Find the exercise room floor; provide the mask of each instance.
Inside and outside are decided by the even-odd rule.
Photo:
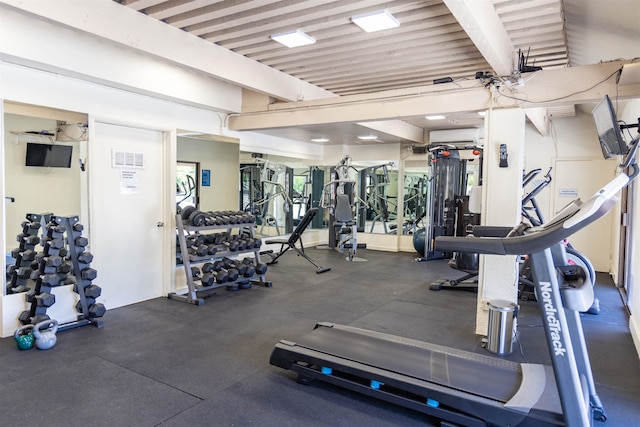
[[[421,414],[316,381],[308,386],[296,383],[294,374],[268,364],[272,347],[281,339],[294,339],[312,330],[317,321],[328,321],[370,329],[485,354],[480,337],[474,334],[476,294],[462,291],[429,291],[429,285],[433,280],[462,276],[443,261],[413,262],[415,254],[360,250],[357,254],[369,261],[348,263],[343,255],[331,250],[307,249],[310,255],[332,271],[316,276],[314,267],[291,250],[266,272],[274,287],[256,287],[231,293],[222,288],[201,307],[160,298],[106,312],[102,330],[89,326],[59,332],[57,345],[51,350],[18,351],[13,338],[0,339],[0,424],[7,426],[293,426],[421,426],[438,424]],[[619,295],[607,275],[599,274],[595,292],[601,303],[601,315],[582,315],[584,328],[598,390],[609,420],[595,425],[615,427],[638,425],[640,418],[640,363],[627,326],[628,320]],[[550,364],[537,307],[530,302],[522,302],[519,320],[519,340],[508,360]]]

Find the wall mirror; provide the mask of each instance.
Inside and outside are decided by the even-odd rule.
[[[6,272],[13,267],[24,267],[22,277],[12,273],[5,276],[4,292],[8,294],[24,292],[34,285],[29,277],[28,270],[31,261],[22,256],[25,251],[18,251],[17,235],[23,232],[23,223],[27,218],[27,214],[32,214],[33,222],[39,217],[42,224],[49,214],[66,215],[78,215],[86,228],[87,198],[82,196],[86,178],[84,174],[87,145],[87,115],[79,113],[5,101],[3,118],[4,140],[4,238]],[[33,248],[35,252],[42,250],[39,243],[34,243]],[[40,237],[41,229],[29,231]]]
[[[359,205],[358,223],[360,232],[380,234],[397,234],[398,180],[398,169],[397,162],[388,160],[361,162],[354,161],[353,165],[357,171]]]
[[[239,172],[240,179],[239,210],[251,212],[256,216],[256,234],[262,237],[290,234],[309,208],[319,207],[323,189],[329,175],[329,167],[309,165],[314,162],[288,157],[246,152],[241,152]],[[315,216],[309,227],[313,229],[327,228],[328,217],[323,213]]]

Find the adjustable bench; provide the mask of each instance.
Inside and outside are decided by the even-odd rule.
[[[261,252],[261,255],[269,255],[272,259],[267,264],[275,264],[280,257],[290,249],[295,250],[298,254],[298,255],[303,257],[316,267],[317,274],[323,273],[332,269],[330,268],[324,268],[312,259],[305,253],[301,237],[303,233],[311,222],[313,218],[317,213],[319,209],[317,208],[310,208],[305,214],[297,226],[291,234],[288,239],[274,239],[265,241],[265,244],[280,244],[281,246],[279,253],[275,254],[271,251]],[[299,241],[300,247],[295,246]]]

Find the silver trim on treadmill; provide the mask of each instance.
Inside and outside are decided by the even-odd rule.
[[[504,406],[507,408],[524,413],[529,413],[530,409],[536,404],[542,395],[546,385],[546,378],[544,366],[539,364],[535,364],[521,363],[522,373],[522,381],[518,390]]]

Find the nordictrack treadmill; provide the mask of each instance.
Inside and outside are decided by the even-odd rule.
[[[298,372],[298,381],[304,383],[317,379],[425,413],[446,421],[467,426],[496,426],[515,425],[530,426],[553,425],[588,426],[595,419],[605,421],[606,416],[596,392],[578,313],[589,307],[593,299],[593,286],[580,267],[567,266],[564,248],[559,242],[603,216],[616,204],[615,194],[632,179],[623,173],[583,204],[578,199],[545,225],[529,228],[524,224],[514,228],[507,237],[438,237],[436,244],[444,251],[454,250],[501,255],[529,254],[532,260],[536,286],[553,367],[534,364],[523,364],[376,332],[330,323],[318,323],[314,330],[295,341],[280,340],[271,354],[270,364]]]

